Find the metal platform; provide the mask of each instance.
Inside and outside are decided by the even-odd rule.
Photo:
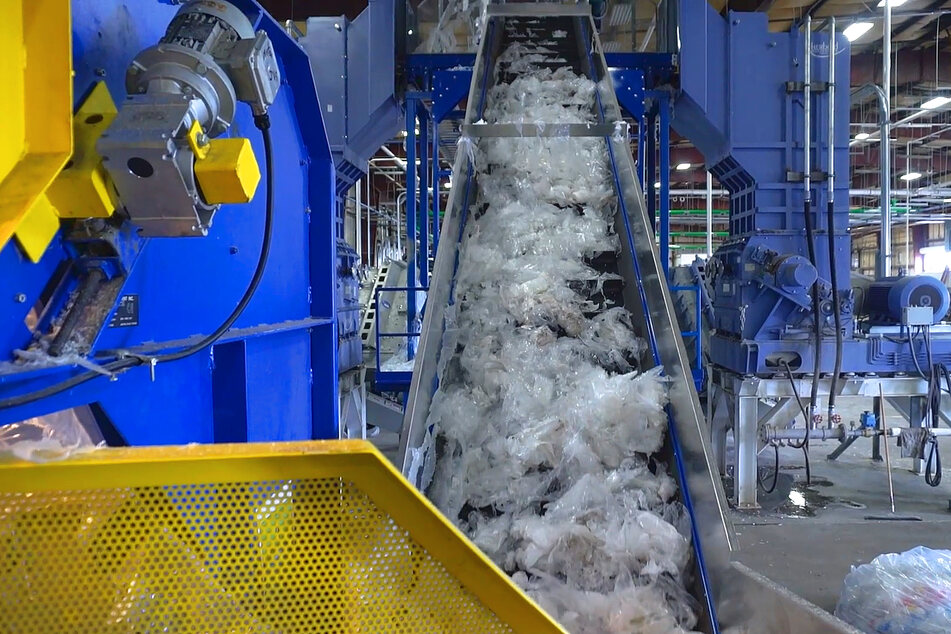
[[[711,378],[707,406],[707,418],[711,426],[713,451],[720,474],[727,475],[726,443],[728,430],[733,430],[735,441],[734,466],[734,501],[738,509],[757,510],[757,456],[766,446],[769,435],[776,430],[790,428],[800,414],[795,392],[807,402],[812,377],[795,377],[792,382],[785,375],[768,378],[738,374],[717,366],[710,366],[709,373]],[[922,427],[928,388],[927,381],[916,376],[900,375],[892,376],[854,375],[839,379],[837,393],[839,401],[864,398],[872,411],[878,411],[882,394],[889,404],[896,408],[911,426]],[[829,425],[827,420],[824,427],[827,439],[840,439],[843,444],[853,442],[843,427],[837,424]],[[826,377],[819,380],[819,397],[823,402],[828,398],[832,379]],[[879,450],[880,437],[875,435],[872,439],[872,459],[880,459]],[[919,474],[924,470],[923,460],[915,459],[912,469]],[[721,403],[726,409],[726,415],[717,416]],[[941,418],[948,423],[946,409],[942,409]]]

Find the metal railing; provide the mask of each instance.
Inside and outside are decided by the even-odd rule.
[[[378,389],[386,391],[408,391],[412,376],[412,370],[383,370],[381,339],[387,338],[405,338],[406,361],[412,361],[415,356],[415,345],[420,335],[419,331],[413,331],[411,324],[417,324],[415,316],[411,319],[407,319],[407,329],[403,331],[384,331],[381,321],[380,298],[380,293],[393,292],[415,293],[420,291],[428,292],[429,288],[422,286],[400,286],[396,287],[379,287],[375,289],[373,301],[374,310],[376,355],[375,370],[375,383]]]

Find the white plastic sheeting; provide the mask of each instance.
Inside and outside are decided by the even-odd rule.
[[[666,386],[657,369],[640,373],[636,367],[647,346],[633,332],[630,315],[602,290],[620,279],[616,274],[600,272],[585,262],[597,254],[616,253],[620,245],[613,225],[615,199],[603,138],[482,138],[472,149],[480,189],[466,225],[438,368],[439,384],[428,417],[434,431],[413,455],[412,475],[423,467],[422,452],[434,446],[438,456],[434,469],[420,479],[434,502],[551,614],[573,632],[682,632],[696,625],[696,605],[683,586],[691,558],[689,520],[676,498],[677,484],[651,456],[662,448],[666,430]],[[553,60],[554,53],[515,44],[503,53],[496,69],[498,82],[489,92],[483,122],[535,125],[594,122],[595,83],[564,68],[553,71],[535,65]]]

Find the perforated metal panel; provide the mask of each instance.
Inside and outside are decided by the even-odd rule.
[[[58,464],[0,466],[0,622],[6,632],[541,632],[561,630],[426,502],[366,442],[336,442],[99,451]]]

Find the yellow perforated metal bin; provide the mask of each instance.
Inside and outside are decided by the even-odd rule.
[[[563,631],[402,478],[370,444],[360,441],[321,442],[116,449],[103,449],[58,462],[42,464],[13,462],[0,464],[0,629],[12,632],[520,632],[539,633]]]

